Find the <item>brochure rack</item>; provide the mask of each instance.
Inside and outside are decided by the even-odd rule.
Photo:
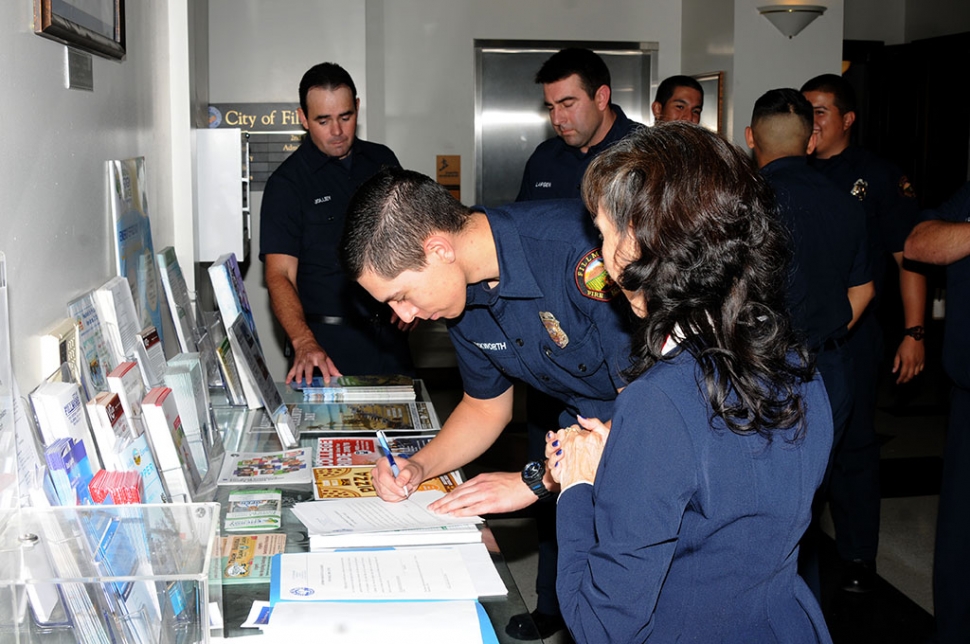
[[[210,621],[221,622],[220,609],[222,603],[218,548],[220,506],[216,503],[54,507],[0,510],[0,642],[130,642],[140,644],[205,642],[222,635],[221,624],[210,630]]]

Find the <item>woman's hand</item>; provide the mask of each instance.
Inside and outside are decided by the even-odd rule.
[[[555,433],[547,433],[546,442],[547,468],[554,480],[564,488],[578,482],[587,482],[591,484],[595,482],[595,476],[610,430],[604,423],[597,419],[587,419],[577,415],[578,424],[562,429]]]

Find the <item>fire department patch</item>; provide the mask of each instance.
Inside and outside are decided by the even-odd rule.
[[[916,196],[914,187],[905,175],[900,177],[898,185],[900,195],[907,198],[915,198]]]
[[[851,190],[851,194],[856,197],[861,201],[865,199],[867,191],[868,184],[865,180],[860,178],[856,180]]]
[[[599,248],[590,251],[580,260],[575,269],[576,284],[580,292],[587,298],[603,301],[610,301],[618,294],[619,289],[607,272]]]
[[[564,349],[569,343],[569,337],[563,330],[560,323],[551,312],[540,311],[539,316],[550,337],[557,346]]]

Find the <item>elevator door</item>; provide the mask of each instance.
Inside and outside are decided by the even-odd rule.
[[[656,45],[641,43],[589,43],[502,41],[475,41],[477,70],[476,85],[476,203],[488,206],[496,206],[514,201],[518,191],[526,161],[539,143],[554,135],[543,101],[542,87],[534,82],[535,75],[545,60],[558,50],[570,46],[581,46],[594,50],[604,59],[611,73],[612,102],[620,106],[630,119],[644,123],[648,122],[651,85],[655,76]]]

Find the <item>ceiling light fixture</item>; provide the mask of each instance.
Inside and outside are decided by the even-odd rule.
[[[788,4],[776,4],[764,6],[758,8],[759,13],[764,16],[784,35],[791,39],[817,18],[824,13],[827,7],[818,5]]]

